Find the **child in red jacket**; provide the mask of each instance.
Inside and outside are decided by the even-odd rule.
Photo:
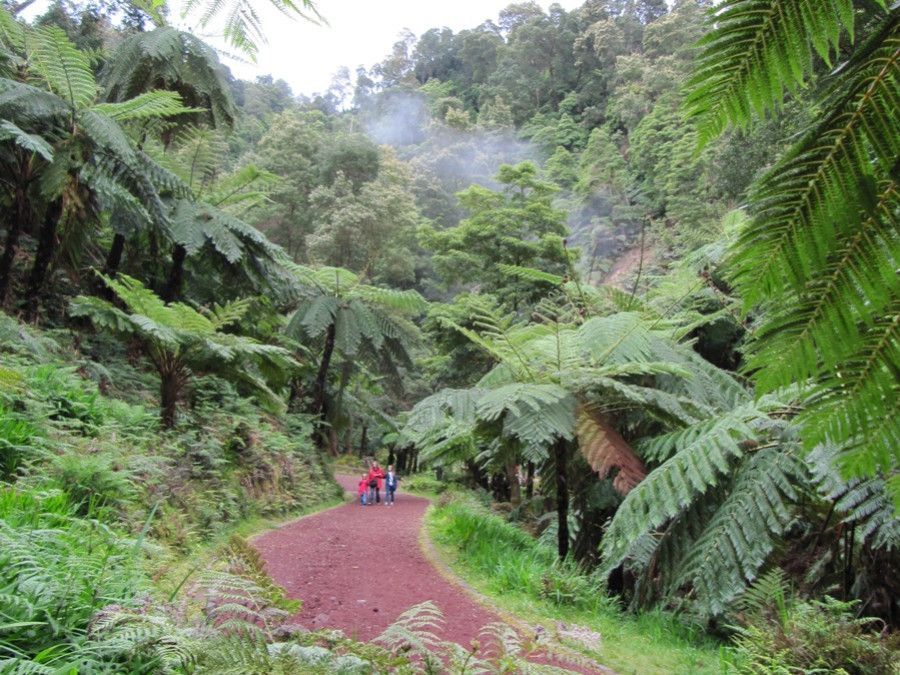
[[[360,497],[360,502],[362,506],[366,505],[367,501],[368,478],[367,474],[363,474],[358,484],[358,493]]]

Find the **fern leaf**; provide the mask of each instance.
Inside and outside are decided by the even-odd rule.
[[[725,0],[711,10],[709,21],[711,31],[697,44],[701,48],[694,77],[686,84],[688,112],[700,119],[699,132],[702,144],[718,134],[728,125],[747,126],[752,113],[760,115],[781,105],[785,89],[796,91],[811,70],[814,52],[827,63],[837,48],[842,29],[853,31],[853,0]]]
[[[42,27],[33,32],[34,46],[32,52],[34,70],[42,76],[50,90],[70,103],[75,110],[86,109],[93,101],[97,94],[97,87],[87,56],[76,48],[61,29],[54,27]]]
[[[695,590],[698,601],[710,616],[723,614],[733,599],[745,590],[748,584],[754,580],[792,517],[788,502],[796,499],[795,483],[802,475],[802,469],[793,454],[774,448],[766,448],[753,455],[736,476],[726,499],[711,518],[708,525],[680,566],[673,589],[686,582]]]
[[[646,477],[647,473],[643,464],[629,445],[602,416],[595,411],[582,408],[578,411],[575,429],[578,440],[579,450],[592,470],[596,471],[601,478],[607,476],[615,470],[616,474],[613,483],[616,490],[625,496]]]
[[[44,138],[38,135],[26,133],[12,122],[5,120],[0,125],[0,140],[13,140],[15,144],[27,151],[38,154],[48,162],[53,162],[53,148]]]
[[[124,121],[142,119],[157,119],[194,112],[202,112],[202,109],[188,108],[184,107],[179,96],[176,92],[164,91],[155,91],[145,93],[120,103],[101,103],[94,106],[92,110],[101,115],[119,121]]]

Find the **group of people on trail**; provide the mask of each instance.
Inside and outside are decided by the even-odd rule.
[[[394,506],[395,501],[394,494],[396,490],[398,479],[392,465],[388,465],[386,473],[375,461],[368,473],[361,476],[358,489],[361,506],[381,503],[381,490],[384,486],[384,505]]]

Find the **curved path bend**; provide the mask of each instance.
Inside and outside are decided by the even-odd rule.
[[[503,620],[499,615],[482,605],[460,586],[442,575],[423,552],[420,542],[422,522],[429,500],[397,491],[395,506],[380,504],[361,506],[358,500],[294,521],[255,538],[252,543],[261,553],[271,577],[286,589],[290,597],[302,600],[302,609],[293,619],[310,630],[337,629],[361,641],[368,641],[378,636],[404,612],[414,605],[430,600],[439,608],[445,619],[442,629],[434,632],[443,640],[468,646],[487,624]],[[356,494],[357,478],[337,474],[337,481],[349,492]],[[590,672],[612,673],[605,669]]]

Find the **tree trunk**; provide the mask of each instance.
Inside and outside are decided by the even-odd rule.
[[[161,296],[164,302],[169,303],[176,301],[180,295],[183,281],[183,267],[187,253],[185,247],[176,243],[172,257],[172,265],[166,286]]]
[[[359,456],[361,457],[365,456],[368,442],[367,437],[367,426],[364,422],[362,429],[361,435]]]
[[[325,387],[329,368],[335,344],[336,327],[334,322],[328,326],[326,333],[322,357],[314,386],[311,412],[312,416],[321,418],[324,409]],[[323,422],[326,420],[322,419],[319,421]]]
[[[38,246],[27,286],[26,294],[25,315],[27,320],[31,321],[37,318],[40,298],[46,279],[48,270],[56,248],[57,234],[59,224],[64,208],[64,199],[60,197],[48,205],[40,232]]]
[[[123,234],[116,232],[107,257],[103,270],[103,274],[112,279],[116,277],[120,266],[126,240]],[[103,283],[99,281],[99,287],[98,294],[110,301],[114,300],[114,291]]]
[[[157,370],[160,376],[161,423],[164,428],[171,429],[175,426],[177,411],[177,403],[182,383],[182,372],[173,355],[167,352],[161,356],[157,365]]]
[[[507,473],[507,478],[509,482],[510,494],[510,501],[513,507],[518,507],[521,503],[521,492],[517,467],[514,459],[510,459],[507,463],[506,467]]]
[[[567,466],[568,460],[567,443],[565,439],[559,437],[553,447],[553,452],[556,475],[556,496],[558,531],[558,555],[561,560],[567,557],[569,550],[569,540],[568,519],[569,503]]]
[[[18,242],[20,235],[23,231],[33,231],[35,215],[29,201],[27,192],[31,179],[31,172],[32,166],[30,160],[26,159],[21,161],[14,193],[15,213],[15,219],[7,224],[7,236],[2,258],[0,258],[0,307],[4,307],[12,274],[12,270],[16,254],[18,250]]]
[[[526,490],[526,499],[531,500],[533,496],[534,490],[535,465],[532,460],[527,463]]]

